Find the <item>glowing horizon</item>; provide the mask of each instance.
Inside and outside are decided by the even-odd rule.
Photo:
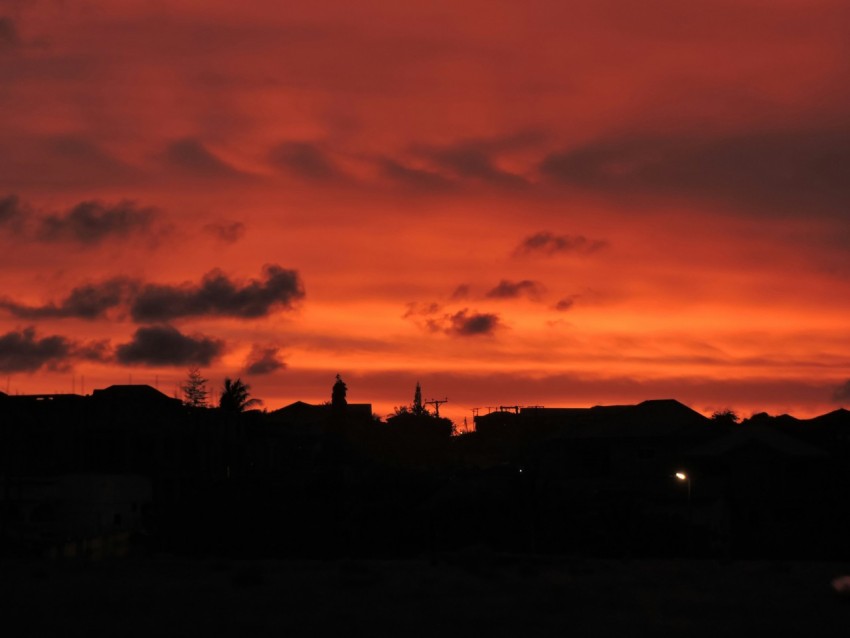
[[[0,9],[0,142],[0,257],[5,281],[0,298],[0,377],[14,394],[70,391],[84,375],[87,389],[141,379],[171,394],[190,365],[199,365],[215,390],[225,376],[242,377],[271,410],[296,400],[327,401],[335,373],[343,374],[352,402],[371,402],[380,415],[411,401],[417,379],[428,398],[450,398],[440,411],[460,424],[471,408],[492,405],[590,406],[672,397],[704,413],[725,409],[813,416],[850,404],[850,188],[846,30],[850,9],[840,0],[712,1],[690,6],[668,0],[551,2],[506,6],[481,1],[408,3],[322,1],[281,11],[277,3],[180,2],[160,5],[137,1],[12,2]]]

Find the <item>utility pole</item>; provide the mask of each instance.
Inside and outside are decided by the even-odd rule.
[[[426,401],[424,405],[434,405],[435,412],[435,416],[439,419],[439,407],[440,405],[448,402],[447,397],[442,400],[436,400]]]

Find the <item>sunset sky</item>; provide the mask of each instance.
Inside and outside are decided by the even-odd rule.
[[[0,0],[0,390],[17,393],[89,391],[115,383],[151,383],[170,395],[196,364],[216,389],[225,376],[241,376],[270,410],[296,400],[327,401],[337,372],[347,382],[351,402],[371,402],[379,416],[410,402],[418,379],[426,399],[449,397],[441,411],[461,425],[474,407],[508,405],[585,406],[674,397],[704,413],[723,408],[811,416],[850,404],[850,6],[845,0],[623,0],[429,1]]]

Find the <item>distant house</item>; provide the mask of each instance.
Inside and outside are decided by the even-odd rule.
[[[269,413],[266,418],[267,422],[285,425],[302,426],[315,426],[327,424],[337,414],[330,404],[311,404],[301,401],[297,401],[284,407]],[[372,405],[367,403],[362,404],[354,403],[346,403],[344,410],[346,419],[353,422],[369,422],[372,418]]]
[[[110,403],[125,409],[131,408],[135,409],[142,408],[147,411],[173,410],[183,405],[181,400],[171,397],[148,385],[140,384],[138,385],[113,385],[103,389],[95,389],[91,396],[93,401],[105,404]]]
[[[649,400],[636,405],[598,406],[590,408],[523,408],[510,412],[502,411],[475,418],[476,431],[484,438],[508,438],[522,442],[532,463],[549,476],[563,478],[619,477],[623,479],[635,479],[642,476],[657,476],[660,470],[672,469],[686,450],[717,435],[709,419],[675,400]]]

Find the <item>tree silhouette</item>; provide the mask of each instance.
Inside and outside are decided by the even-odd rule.
[[[344,410],[347,405],[346,395],[347,393],[347,385],[342,381],[341,377],[338,373],[336,376],[336,381],[332,389],[332,394],[331,405],[334,410]]]
[[[712,414],[711,419],[716,423],[727,425],[732,425],[737,423],[741,420],[739,416],[733,409],[727,409],[716,411]]]
[[[413,415],[418,417],[428,414],[427,409],[423,406],[421,394],[421,387],[419,382],[417,382],[414,397],[414,399],[411,411]]]
[[[241,412],[249,408],[262,404],[261,400],[255,398],[251,398],[250,391],[250,386],[242,382],[240,378],[233,380],[229,378],[225,378],[219,401],[219,407],[223,410],[230,412]]]
[[[430,436],[450,436],[454,431],[454,425],[449,419],[432,414],[422,402],[420,382],[417,382],[412,406],[395,407],[393,414],[387,417],[386,423],[391,426],[403,428],[409,435]]]
[[[181,387],[184,398],[184,405],[195,407],[207,407],[207,402],[208,392],[206,388],[207,379],[202,377],[200,370],[197,366],[189,368],[186,382]]]

